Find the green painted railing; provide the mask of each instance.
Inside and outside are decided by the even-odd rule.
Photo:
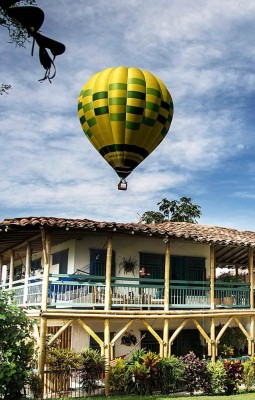
[[[105,277],[88,275],[66,275],[52,274],[49,279],[48,302],[48,307],[65,308],[103,308],[105,303]],[[123,276],[121,277],[112,277],[111,284],[111,307],[114,309],[118,308],[127,309],[133,308],[164,309],[164,279],[139,278]],[[210,281],[187,281],[171,280],[170,284],[169,299],[169,308],[191,308],[210,308]],[[250,285],[245,283],[225,282],[215,282],[215,303],[217,307],[250,308]],[[30,277],[27,284],[24,279],[13,282],[12,290],[18,304],[29,306],[40,306],[42,301],[42,276]],[[2,285],[2,290],[8,290],[8,285]]]

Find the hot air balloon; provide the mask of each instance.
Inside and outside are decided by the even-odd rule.
[[[108,68],[93,75],[82,88],[78,101],[78,114],[83,131],[92,144],[110,165],[121,179],[118,188],[123,190],[127,188],[126,178],[160,143],[164,138],[169,130],[173,115],[173,104],[171,96],[164,83],[149,72],[133,67],[129,68],[122,66],[115,68]]]

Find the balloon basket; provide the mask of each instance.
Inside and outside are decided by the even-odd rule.
[[[118,184],[118,190],[127,190],[127,183],[125,179],[121,179],[119,183]]]

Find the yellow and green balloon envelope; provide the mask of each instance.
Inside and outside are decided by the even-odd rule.
[[[164,83],[158,78],[147,71],[133,67],[129,68],[122,66],[115,68],[109,68],[93,75],[83,87],[78,100],[78,113],[83,131],[93,145],[116,172],[121,179],[125,179],[160,143],[164,138],[169,130],[173,115],[173,104],[171,96]]]

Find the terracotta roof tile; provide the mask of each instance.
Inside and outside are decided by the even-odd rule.
[[[124,223],[100,221],[95,221],[87,219],[72,219],[52,217],[25,217],[23,218],[5,219],[0,225],[0,226],[18,227],[23,228],[35,227],[64,228],[68,227],[74,229],[81,229],[109,231],[117,230],[118,232],[129,233],[133,231],[139,234],[151,234],[154,236],[168,236],[170,240],[175,238],[193,240],[191,241],[216,244],[221,245],[246,246],[255,247],[255,232],[247,231],[239,231],[235,229],[213,226],[209,226],[180,222],[166,222],[158,224]]]

